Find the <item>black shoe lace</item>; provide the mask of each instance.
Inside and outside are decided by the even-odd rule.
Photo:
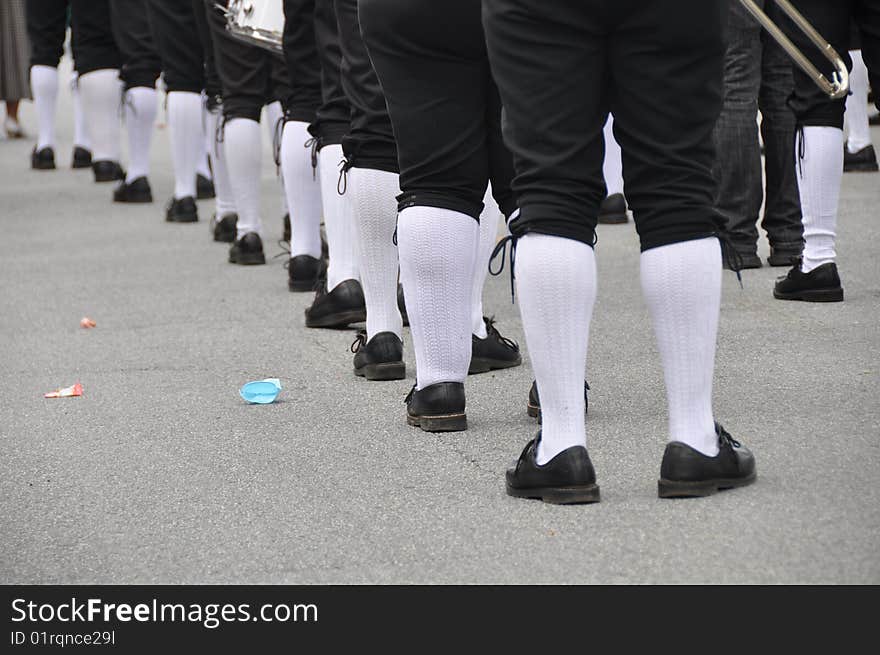
[[[304,143],[304,147],[311,149],[310,150],[310,160],[313,171],[313,181],[317,179],[318,157],[319,141],[317,137],[312,137]]]
[[[721,247],[722,255],[728,268],[735,272],[741,288],[743,288],[742,279],[740,271],[742,270],[744,262],[742,256],[736,248],[728,235],[723,232],[718,232],[714,235],[718,238]]]
[[[725,442],[732,447],[737,448],[741,447],[741,443],[732,437],[721,425],[716,423],[716,429],[720,445],[724,445]]]
[[[337,191],[339,195],[344,195],[347,190],[347,173],[353,166],[353,162],[347,158],[343,158],[340,162],[340,174],[337,183]]]
[[[356,335],[355,340],[350,347],[350,351],[356,354],[362,347],[366,345],[367,341],[367,335],[365,331],[359,330]]]
[[[284,265],[285,269],[289,267],[290,255],[290,246],[289,242],[282,239],[277,240],[277,244],[282,251],[274,255],[272,258],[275,259],[286,255],[288,258]]]
[[[512,350],[519,350],[518,343],[515,341],[502,335],[495,326],[496,321],[494,316],[490,317],[485,317],[484,315],[483,319],[486,326],[487,335],[493,338]]]
[[[506,257],[506,245],[510,242],[510,279],[512,304],[515,300],[515,256],[517,237],[510,233],[498,242],[492,252],[489,261],[489,273],[494,276],[500,275],[504,269]],[[492,265],[493,262],[500,253],[501,257],[501,263],[497,270],[493,270]]]

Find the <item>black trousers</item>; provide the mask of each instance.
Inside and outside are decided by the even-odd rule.
[[[198,29],[195,17],[194,3],[189,0],[149,0],[149,16],[154,40],[161,60],[164,79],[167,91],[200,93],[206,88],[205,55],[198,34]]]
[[[880,0],[794,0],[793,4],[839,54],[845,61],[849,70],[853,67],[848,51],[860,45],[852,40],[852,23],[855,23],[861,42],[862,55],[869,72],[870,83],[873,89],[880,90]],[[795,88],[789,103],[796,115],[799,126],[823,126],[843,128],[845,105],[845,98],[832,100],[820,90],[806,73],[796,66],[794,70]],[[809,58],[814,65],[829,79],[833,68],[805,36],[789,23],[786,31],[792,40]],[[880,94],[875,93],[875,102],[880,109]]]
[[[321,103],[321,70],[317,47],[315,23],[315,0],[284,0],[285,20],[283,38],[283,48],[290,84],[290,95],[285,114],[285,119],[311,123],[315,120],[317,110]]]
[[[713,206],[716,186],[711,170],[714,158],[713,129],[721,108],[725,45],[723,27],[727,18],[727,0],[677,0],[673,2],[647,2],[640,0],[483,0],[483,14],[489,57],[505,109],[504,136],[514,155],[516,174],[513,183],[521,214],[508,225],[515,236],[534,231],[594,244],[598,210],[606,191],[602,174],[604,147],[602,132],[609,110],[614,114],[614,134],[622,149],[624,181],[643,249],[719,234],[724,222]]]
[[[75,70],[81,75],[97,70],[119,68],[121,64],[121,56],[113,37],[111,26],[109,0],[27,0],[26,5],[27,29],[31,47],[31,65],[41,65],[57,67],[61,59],[68,23],[68,10],[71,16],[72,46]]]
[[[207,14],[214,51],[215,63],[222,87],[224,120],[243,118],[259,121],[262,107],[274,101],[280,101],[286,112],[292,97],[292,91],[286,64],[282,56],[263,48],[240,41],[227,32],[224,16],[209,9],[213,4],[212,0],[205,0],[209,10]]]
[[[215,55],[209,20],[209,13],[217,14],[221,11],[213,1],[209,6],[202,0],[192,0],[193,12],[204,59],[205,85],[205,91],[209,108],[222,101],[222,87],[216,65]]]
[[[342,58],[342,85],[350,106],[350,129],[342,139],[342,145],[348,168],[365,168],[399,173],[396,143],[383,92],[371,62],[361,34],[358,18],[357,0],[335,0],[335,6]]]
[[[115,40],[122,54],[122,64],[120,75],[126,90],[136,87],[154,87],[161,72],[161,62],[152,36],[147,5],[147,0],[111,0],[111,21]]]
[[[349,103],[342,85],[341,70],[342,59],[334,0],[315,0],[314,14],[315,18],[315,34],[320,64],[321,103],[317,110],[315,120],[310,127],[310,133],[317,139],[316,148],[317,152],[325,145],[342,144],[342,138],[349,132],[351,111]]]
[[[487,183],[491,179],[493,192],[503,212],[509,217],[516,207],[510,185],[513,174],[512,156],[503,143],[501,131],[501,101],[490,71],[478,0],[447,0],[440,4],[433,0],[359,0],[360,28],[384,92],[397,141],[402,195],[398,196],[400,210],[412,206],[432,206],[460,212],[479,220]]]

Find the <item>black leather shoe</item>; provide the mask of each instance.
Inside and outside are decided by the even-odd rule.
[[[465,411],[465,399],[464,384],[456,382],[442,382],[431,385],[419,390],[414,385],[405,400],[407,407],[407,424],[421,428],[423,431],[432,432],[463,431],[467,429],[467,421]]]
[[[228,213],[224,215],[218,220],[216,213],[214,213],[209,223],[209,227],[212,233],[214,241],[232,243],[235,241],[237,233],[237,225],[238,215],[235,213]]]
[[[605,224],[620,224],[627,223],[628,219],[627,214],[627,206],[623,194],[617,193],[605,198],[601,203],[598,216],[598,223]]]
[[[536,381],[533,382],[529,391],[527,409],[528,415],[534,418],[537,418],[539,423],[540,423],[542,419],[539,395]],[[586,380],[584,383],[584,391],[585,413],[588,413],[588,405],[589,403],[588,392],[590,388]]]
[[[773,293],[776,299],[805,301],[810,302],[839,302],[844,300],[844,294],[835,263],[827,263],[820,266],[807,273],[802,273],[800,259],[785,277],[778,278]]]
[[[132,181],[131,183],[121,182],[114,191],[113,196],[114,202],[131,203],[149,203],[153,202],[153,198],[148,180],[145,176],[141,176]]]
[[[99,183],[116,181],[125,179],[125,172],[117,162],[108,160],[97,161],[92,163],[92,168],[95,182]]]
[[[751,484],[756,478],[755,459],[752,453],[716,423],[715,428],[718,437],[719,453],[714,457],[710,457],[681,442],[671,442],[667,444],[662,461],[660,478],[658,484],[658,495],[662,498],[687,497],[697,497],[711,495],[717,491]]]
[[[326,280],[320,280],[313,305],[305,310],[305,319],[306,327],[315,328],[344,328],[353,323],[366,321],[366,311],[363,291],[359,281],[352,279],[348,279],[340,283],[329,292],[326,287]]]
[[[53,148],[47,146],[39,150],[34,148],[31,155],[31,168],[35,170],[52,170],[56,169],[54,152]]]
[[[282,240],[289,243],[291,239],[292,233],[291,231],[290,214],[286,213],[283,218],[283,235]]]
[[[755,251],[754,246],[750,249],[744,249],[737,248],[737,252],[739,256],[739,269],[758,269],[763,267],[762,261]],[[722,257],[722,267],[728,270],[732,270],[727,257]]]
[[[483,317],[488,336],[484,339],[480,339],[476,335],[472,335],[472,356],[469,367],[468,374],[474,374],[518,366],[522,361],[518,344],[514,341],[501,335],[494,325],[494,318],[489,318]]]
[[[869,117],[869,125],[873,126],[880,125],[880,114],[874,114]]]
[[[514,497],[539,499],[552,504],[578,504],[600,502],[600,493],[593,466],[586,449],[582,446],[573,446],[559,453],[544,465],[539,465],[536,460],[538,447],[541,437],[540,431],[537,436],[526,445],[514,468],[508,470],[506,474],[507,494]]]
[[[875,172],[879,170],[878,163],[873,145],[869,145],[854,153],[850,153],[846,146],[844,149],[844,172]]]
[[[398,308],[401,314],[403,326],[409,326],[409,322],[405,303],[405,299],[402,284],[398,284],[397,294],[397,298]]]
[[[260,265],[265,264],[265,257],[262,242],[260,236],[255,232],[248,232],[230,246],[228,262],[242,265]]]
[[[197,208],[195,200],[191,195],[180,199],[172,198],[168,204],[166,210],[166,222],[190,223],[198,221],[198,217]]]
[[[371,380],[397,380],[405,378],[405,364],[403,360],[403,344],[400,338],[392,332],[387,331],[378,333],[368,340],[365,331],[359,331],[351,347],[351,351],[355,354],[353,361],[355,375]]]
[[[303,254],[290,258],[287,264],[288,272],[288,287],[291,292],[301,292],[312,291],[316,289],[316,285],[322,272],[322,264],[321,260],[311,256]]]
[[[71,167],[75,169],[88,168],[92,166],[92,155],[91,151],[81,146],[75,146],[72,155],[72,160]]]
[[[211,199],[215,197],[215,191],[214,184],[212,180],[200,174],[197,174],[196,183],[196,198],[200,200],[207,199]]]
[[[800,258],[802,253],[802,245],[792,246],[770,246],[770,255],[768,258],[768,264],[773,267],[792,266],[796,264]]]

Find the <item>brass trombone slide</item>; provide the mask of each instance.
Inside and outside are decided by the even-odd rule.
[[[767,0],[775,2],[833,65],[835,70],[830,81],[822,74],[771,19],[751,0],[739,0],[743,6],[770,34],[805,73],[810,76],[818,87],[832,99],[838,99],[847,95],[849,88],[849,74],[845,63],[838,53],[792,5],[788,0]]]

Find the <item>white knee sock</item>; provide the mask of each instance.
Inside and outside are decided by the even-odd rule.
[[[343,154],[341,144],[323,146],[318,154],[319,176],[324,220],[329,254],[329,264],[327,274],[327,285],[330,290],[346,279],[359,279],[355,247],[356,237],[351,193],[338,194],[337,186]]]
[[[262,148],[259,122],[244,118],[234,118],[225,123],[223,146],[232,189],[238,213],[237,239],[249,232],[256,232],[262,236],[262,225],[260,217],[260,192],[262,161]]]
[[[222,119],[222,105],[219,105],[212,110],[206,112],[206,149],[210,154],[213,165],[215,193],[215,210],[218,217],[235,212],[236,208],[230,184],[226,159],[221,143],[217,143],[217,135],[218,125]]]
[[[417,388],[422,389],[438,382],[463,382],[467,376],[471,355],[471,313],[473,276],[479,239],[479,229],[476,221],[468,215],[445,209],[418,206],[405,209],[400,214],[398,225],[398,240],[400,252],[400,269],[416,358],[417,374]]]
[[[208,143],[207,136],[207,131],[210,125],[209,117],[210,113],[206,106],[204,94],[200,94],[201,106],[201,122],[202,128],[201,132],[203,148],[197,164],[197,173],[210,180],[214,177],[209,162],[212,151]]]
[[[712,386],[721,290],[721,250],[717,238],[712,237],[676,243],[647,250],[641,254],[641,284],[646,303],[652,318],[664,372],[669,414],[669,440],[682,442],[709,456],[715,456],[718,451],[712,408]]]
[[[55,116],[58,91],[58,73],[56,68],[42,65],[37,65],[30,68],[31,88],[38,119],[38,127],[37,150],[46,147],[55,147]]]
[[[158,95],[155,88],[141,87],[135,87],[126,92],[125,105],[125,120],[129,146],[129,159],[127,171],[126,182],[131,182],[139,177],[148,176],[150,171],[150,148],[153,131],[158,108]]]
[[[275,101],[265,106],[266,116],[266,126],[270,143],[272,144],[273,154],[281,145],[282,133],[280,130],[279,122],[283,117],[283,111],[280,101]],[[289,214],[288,194],[286,187],[283,170],[279,176],[279,180],[281,184],[281,199],[282,215]]]
[[[623,192],[622,157],[621,149],[614,136],[613,131],[613,117],[609,114],[608,118],[604,127],[605,154],[603,164],[603,173],[607,189],[607,195],[611,195]]]
[[[835,244],[838,203],[843,170],[843,132],[839,128],[807,126],[802,130],[803,144],[799,141],[796,153],[804,152],[804,157],[796,162],[805,242],[802,258],[802,271],[806,273],[826,263],[834,262],[836,258]]]
[[[190,92],[174,91],[167,94],[167,120],[172,149],[172,160],[175,177],[174,198],[196,197],[196,178],[198,163],[204,154],[202,131],[201,102],[201,94]]]
[[[402,320],[397,304],[398,250],[392,239],[397,225],[397,196],[400,192],[398,174],[370,169],[353,168],[348,171],[348,184],[347,193],[351,193],[354,209],[359,272],[365,298],[367,314],[367,334],[369,339],[379,332],[389,331],[401,336],[402,330]]]
[[[584,380],[591,317],[597,290],[596,260],[593,249],[582,242],[555,236],[529,233],[519,239],[516,252],[516,279],[517,297],[529,352],[540,396],[542,415],[542,436],[537,455],[538,464],[545,464],[561,451],[573,446],[586,446]]]
[[[851,93],[847,96],[846,101],[845,121],[848,134],[847,148],[850,153],[854,153],[872,144],[868,119],[868,107],[867,103],[868,89],[868,72],[862,56],[861,50],[849,51],[853,64],[849,80]]]
[[[118,69],[101,69],[79,76],[78,81],[87,128],[92,147],[93,161],[111,161],[118,162],[120,158],[120,107],[122,96],[122,86]]]
[[[86,149],[91,151],[91,141],[89,137],[85,119],[85,114],[82,105],[78,83],[78,75],[74,71],[71,81],[71,86],[72,100],[74,119],[74,139],[73,143]]]
[[[309,123],[297,121],[287,121],[284,125],[283,130],[280,155],[288,207],[290,207],[291,232],[290,253],[291,257],[304,254],[317,258],[321,257],[320,223],[322,210],[320,184],[311,163],[310,149],[304,145],[311,137],[308,131]]]
[[[472,288],[472,299],[471,328],[473,334],[482,339],[487,337],[482,300],[483,289],[488,271],[488,262],[497,239],[498,223],[501,213],[490,193],[491,186],[484,199],[484,209],[480,216],[479,231],[479,241]]]

